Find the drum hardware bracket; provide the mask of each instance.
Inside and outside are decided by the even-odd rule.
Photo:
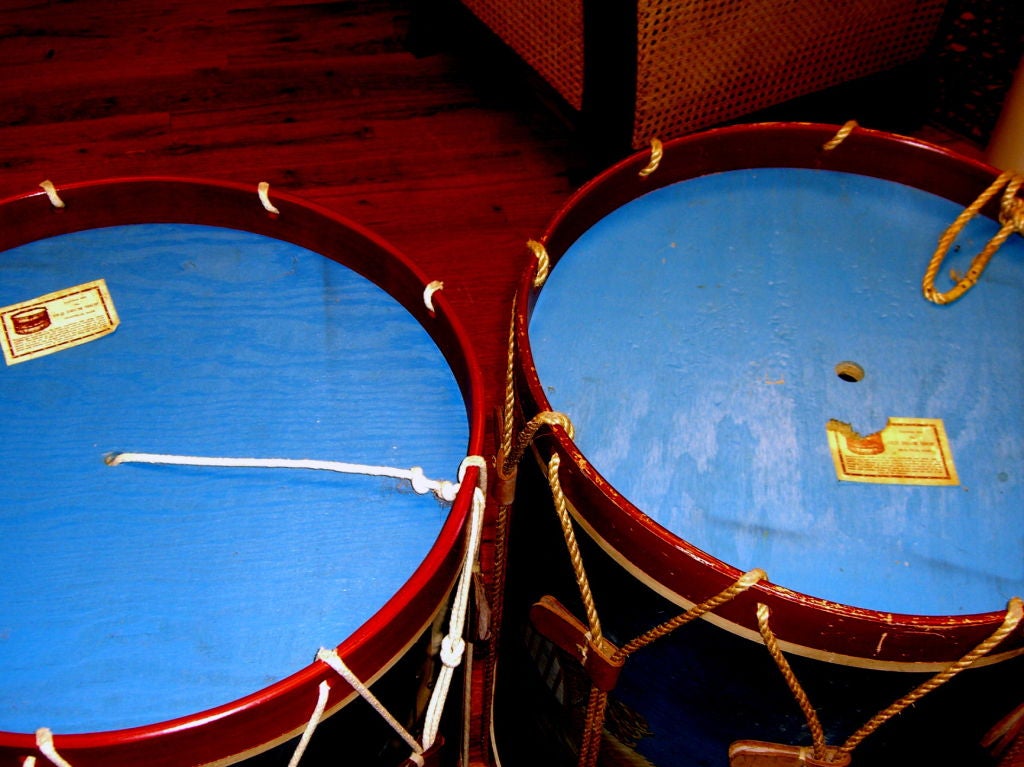
[[[995,758],[1001,758],[1000,765],[1013,765],[1021,763],[1017,761],[1024,753],[1024,703],[1021,703],[992,727],[983,739],[981,745],[989,750]]]
[[[729,750],[729,767],[845,767],[851,763],[851,755],[830,746],[824,758],[814,758],[811,747],[788,745],[749,740],[740,740],[731,744]]]
[[[530,611],[530,619],[537,631],[579,662],[587,673],[594,686],[606,693],[614,689],[625,660],[619,656],[619,648],[603,637],[595,639],[587,628],[553,596],[546,595],[533,605]]]

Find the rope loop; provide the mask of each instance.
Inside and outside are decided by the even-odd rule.
[[[822,146],[822,151],[832,151],[838,147],[858,126],[857,120],[849,120],[841,127],[833,137]]]
[[[651,146],[651,152],[648,164],[638,172],[639,177],[646,178],[655,172],[659,166],[664,154],[662,142],[657,138],[652,138],[650,142]]]
[[[528,240],[527,245],[537,259],[537,272],[532,283],[536,289],[540,287],[546,282],[550,269],[550,258],[544,245],[538,241],[534,240]]]
[[[434,280],[427,284],[423,293],[423,298],[425,306],[432,313],[436,312],[433,302],[433,294],[444,288],[444,282],[439,280]]]
[[[65,207],[65,204],[59,195],[52,181],[48,180],[45,180],[38,185],[44,191],[54,208],[61,209]]]
[[[959,298],[977,283],[992,257],[1010,235],[1016,232],[1024,235],[1024,199],[1016,196],[1024,183],[1024,174],[1007,171],[998,176],[954,221],[941,236],[935,251],[922,279],[922,293],[927,300],[940,305],[951,303]],[[940,292],[935,288],[934,281],[948,252],[963,229],[991,199],[1002,192],[998,219],[1001,227],[972,261],[968,270],[949,291]]]
[[[503,465],[499,468],[503,476],[508,475],[514,466],[518,464],[524,454],[526,449],[534,440],[538,431],[543,426],[560,426],[565,430],[570,439],[574,439],[574,428],[568,416],[556,411],[542,411],[533,417],[522,430],[513,448],[504,458]]]
[[[45,728],[39,728],[36,732],[36,739],[37,747],[42,755],[43,755],[52,763],[58,767],[71,767],[71,765],[60,755],[55,746],[53,739],[53,735],[52,730]]]
[[[257,188],[259,200],[266,211],[275,215],[280,215],[279,209],[272,204],[269,198],[269,190],[270,186],[268,182],[263,181],[259,183]]]
[[[466,472],[470,467],[477,467],[479,472],[478,486],[486,496],[487,482],[487,462],[482,456],[476,455],[470,455],[463,459],[458,470],[458,481],[460,485],[464,480]]]
[[[465,648],[465,642],[462,637],[447,635],[442,638],[440,653],[440,658],[443,664],[448,667],[453,669],[458,667],[462,660]]]

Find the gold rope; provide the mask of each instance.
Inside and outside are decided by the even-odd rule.
[[[761,580],[767,577],[763,570],[755,569],[745,574],[725,590],[685,612],[636,637],[612,654],[611,659],[614,663],[622,664],[634,652],[667,635],[678,628],[729,601]],[[599,753],[609,694],[592,683],[582,738],[578,767],[594,767]]]
[[[760,602],[757,606],[757,618],[760,633],[770,654],[775,661],[806,719],[811,734],[813,758],[817,760],[824,760],[827,753],[827,744],[822,726],[814,708],[782,652],[774,635],[769,626],[770,611],[767,605]]]
[[[514,306],[509,328],[504,399],[501,416],[499,448],[495,461],[498,478],[498,499],[494,530],[492,569],[488,592],[488,600],[491,608],[486,660],[483,665],[483,683],[484,699],[489,707],[492,702],[498,656],[499,640],[503,623],[505,586],[507,575],[508,544],[511,506],[514,501],[516,476],[516,464],[506,465],[506,459],[511,452],[515,422],[515,338],[516,314]],[[488,745],[486,732],[483,732],[481,746],[486,749]],[[493,716],[493,709],[488,715]]]
[[[1019,626],[1024,615],[1024,602],[1016,596],[1010,600],[1003,622],[990,636],[961,658],[874,716],[847,739],[843,745],[833,750],[848,755],[864,740],[886,722],[940,686],[987,654]],[[813,759],[824,760],[829,750],[817,714],[780,649],[776,638],[769,625],[770,610],[765,604],[759,604],[757,610],[759,629],[766,647],[782,673],[808,723],[812,737]]]
[[[528,240],[527,245],[536,257],[538,262],[536,274],[533,281],[534,287],[538,288],[542,286],[546,280],[550,269],[550,259],[548,254],[544,245],[538,241],[534,240]]]
[[[510,325],[508,343],[505,392],[502,415],[502,429],[500,445],[500,451],[497,462],[498,473],[503,479],[508,478],[505,464],[507,457],[512,453],[512,442],[514,427],[515,386],[515,310]]]
[[[849,753],[867,737],[888,720],[916,702],[925,695],[937,688],[987,654],[1018,627],[1024,614],[1024,603],[1015,596],[1009,602],[1004,620],[994,633],[959,660],[955,662],[876,715],[857,731],[840,747],[841,751]]]
[[[589,639],[593,643],[598,643],[602,637],[601,627],[589,582],[582,560],[582,556],[577,542],[559,477],[560,456],[556,453],[551,456],[548,466],[548,480],[558,517],[569,553],[571,562],[586,613],[590,631]]]
[[[587,635],[588,645],[583,651],[588,653],[590,646],[598,646],[602,639],[602,630],[598,613],[559,477],[560,457],[556,452],[548,461],[548,478],[550,489],[589,626]],[[640,635],[613,653],[611,657],[612,662],[622,664],[630,654],[665,636],[680,627],[729,601],[768,576],[763,570],[755,569],[745,574],[723,591],[670,620],[663,623]],[[599,753],[609,693],[591,684],[577,764],[578,767],[595,767]]]
[[[560,456],[555,452],[548,461],[548,479],[556,512],[560,523],[579,591],[587,617],[589,629],[586,635],[588,644],[583,653],[589,652],[590,645],[598,645],[602,638],[601,624],[574,530],[571,517],[568,512],[566,499],[562,490],[559,476]],[[595,767],[599,755],[607,701],[607,693],[591,683],[577,763],[577,767]]]
[[[754,569],[744,574],[726,589],[683,613],[638,636],[624,645],[614,654],[613,659],[623,663],[629,655],[638,650],[665,636],[689,622],[715,609],[739,595],[760,581],[767,578],[767,574],[762,569]]]
[[[648,164],[638,172],[638,175],[645,178],[655,172],[659,166],[663,156],[663,143],[657,138],[652,138],[650,142],[651,146],[651,154]]]
[[[571,440],[575,436],[572,424],[568,417],[560,412],[550,411],[542,411],[533,417],[522,429],[515,444],[504,457],[503,465],[498,468],[506,475],[518,464],[526,450],[533,441],[538,430],[545,425],[551,426],[555,425],[562,426]]]
[[[843,125],[831,139],[822,146],[823,151],[831,151],[838,147],[852,132],[858,125],[857,120],[849,120]]]
[[[942,235],[922,280],[922,291],[926,299],[937,304],[952,303],[974,286],[995,253],[1013,232],[1024,234],[1024,199],[1018,198],[1017,194],[1024,182],[1024,175],[1008,171],[999,175],[981,195],[963,211]],[[934,285],[934,280],[953,242],[970,220],[1002,189],[1003,193],[999,215],[1000,229],[974,258],[967,272],[952,289],[944,293],[938,292]]]
[[[604,722],[608,699],[608,693],[591,684],[586,713],[586,717],[577,762],[577,767],[592,767],[597,764],[597,760],[600,752]]]

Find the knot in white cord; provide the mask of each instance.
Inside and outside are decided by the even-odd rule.
[[[441,643],[440,658],[443,664],[448,667],[454,669],[460,665],[465,649],[465,642],[461,637],[449,635],[445,635]]]
[[[454,502],[460,488],[460,484],[455,483],[445,480],[441,480],[438,484],[436,491],[437,495],[443,500],[449,502]]]
[[[409,480],[414,491],[418,494],[422,495],[434,490],[435,483],[427,479],[421,467],[411,467]]]

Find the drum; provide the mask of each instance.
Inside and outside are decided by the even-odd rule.
[[[517,294],[509,386],[525,423],[538,430],[521,468],[508,547],[505,648],[498,669],[495,732],[503,764],[516,764],[522,728],[532,728],[568,763],[712,765],[991,763],[1020,728],[1024,666],[1019,594],[1024,593],[1024,539],[1020,377],[1024,371],[1024,241],[1012,235],[1017,186],[992,168],[927,144],[851,126],[769,124],[723,128],[685,138],[620,162],[580,189],[546,229]],[[922,296],[922,279],[929,270],[940,295],[971,270],[972,256],[1002,243],[973,287],[944,305]],[[513,693],[529,683],[536,703],[524,710]],[[506,427],[506,452],[525,449]]]
[[[383,709],[413,732],[440,663],[433,641],[443,634],[450,594],[468,550],[467,522],[477,505],[481,467],[465,457],[481,452],[480,380],[465,332],[428,276],[375,235],[325,209],[257,187],[183,179],[149,178],[83,183],[0,202],[0,299],[6,362],[2,380],[5,507],[0,522],[0,763],[179,765],[227,764],[283,744],[333,714],[330,751],[348,753],[361,764],[396,764],[411,753],[376,712],[357,698],[355,687],[372,685]],[[276,763],[285,764],[296,746],[288,742]]]

